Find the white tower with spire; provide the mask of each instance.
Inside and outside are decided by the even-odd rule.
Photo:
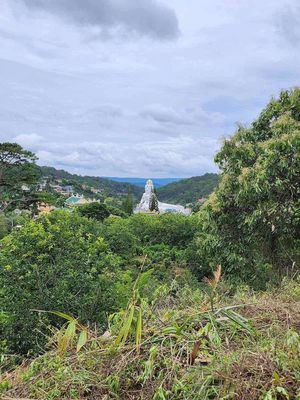
[[[154,191],[154,186],[152,180],[148,179],[145,186],[145,191],[142,197],[140,202],[137,206],[134,212],[136,213],[145,212],[149,212],[150,210],[150,202],[152,194]],[[170,212],[181,213],[187,215],[191,214],[191,210],[184,207],[180,205],[176,205],[159,202],[158,201],[158,206],[160,214],[161,213]]]
[[[138,206],[137,207],[137,211],[141,212],[142,211],[146,212],[149,211],[150,206],[150,202],[151,196],[154,190],[154,186],[152,180],[148,179],[145,186],[145,191]]]

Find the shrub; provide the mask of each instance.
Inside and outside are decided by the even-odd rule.
[[[36,309],[50,311],[56,310],[75,315],[84,323],[95,322],[101,325],[106,321],[107,314],[118,310],[126,300],[126,293],[130,288],[131,279],[129,274],[120,270],[121,259],[112,253],[101,234],[101,225],[81,217],[75,213],[57,212],[28,223],[21,229],[4,238],[1,242],[0,265],[0,282],[2,287],[0,294],[1,311],[8,315],[8,320],[4,329],[5,337],[9,339],[9,346],[11,351],[25,353],[30,350],[37,351],[45,339],[37,330],[45,331],[45,327],[51,323],[57,324],[62,323],[55,317],[45,313],[40,314],[31,310]]]
[[[168,214],[158,215],[136,214],[129,219],[129,224],[135,235],[139,237],[143,245],[162,244],[171,245],[169,246],[185,247],[192,239],[197,229],[198,222],[198,218],[193,216],[189,217],[178,214]]]

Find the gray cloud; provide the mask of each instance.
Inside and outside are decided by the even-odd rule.
[[[124,29],[125,31],[160,39],[173,39],[177,37],[179,33],[178,21],[175,12],[171,9],[155,0],[18,0],[23,2],[29,9],[50,13],[76,24],[97,27],[107,33],[112,29]]]
[[[300,55],[298,43],[297,6],[298,0],[287,0],[289,6],[282,10],[282,0],[243,0],[236,2],[229,0],[159,0],[106,0],[1,0],[0,28],[1,69],[0,90],[0,141],[15,140],[37,153],[40,158],[39,163],[64,168],[73,172],[105,176],[192,176],[217,169],[212,159],[220,145],[219,138],[233,133],[236,121],[248,124],[253,120],[272,95],[277,95],[281,89],[300,85]],[[181,35],[178,41],[148,40],[146,36],[162,38],[173,37],[178,28],[177,22],[169,24],[165,15],[175,15],[164,7],[163,3],[174,9],[180,21]],[[99,31],[107,31],[112,40],[99,40]],[[124,31],[132,33],[130,40],[125,40]],[[89,40],[94,34],[98,40]]]
[[[287,3],[280,11],[278,14],[277,25],[279,31],[283,37],[289,44],[293,46],[295,45],[300,46],[300,4]]]

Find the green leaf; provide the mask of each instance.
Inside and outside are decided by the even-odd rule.
[[[62,312],[56,311],[49,311],[49,313],[56,315],[67,320],[71,322],[75,322],[76,321],[77,323],[77,320],[73,317],[69,315]]]
[[[286,399],[289,399],[290,398],[289,395],[288,391],[284,388],[280,386],[277,386],[276,389],[277,393],[278,393],[283,396],[285,396]]]
[[[135,308],[134,305],[130,305],[125,315],[124,321],[119,333],[116,339],[114,344],[116,348],[122,341],[122,343],[123,345],[126,341],[129,334],[133,319],[134,313]]]
[[[136,344],[137,348],[139,348],[141,343],[142,331],[142,308],[140,305],[140,307],[137,320],[136,333]]]
[[[58,350],[59,354],[63,355],[66,351],[73,340],[75,336],[76,328],[76,321],[71,321],[73,322],[69,322],[64,334],[61,340],[59,341],[58,346]]]
[[[86,330],[84,330],[80,333],[77,345],[76,351],[79,352],[83,346],[85,346],[86,343],[88,338],[88,335]]]

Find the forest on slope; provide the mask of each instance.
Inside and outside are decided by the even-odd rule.
[[[220,176],[214,173],[206,173],[205,175],[192,177],[187,179],[183,179],[177,182],[171,183],[167,185],[157,189],[158,197],[160,201],[175,204],[179,204],[184,205],[195,202],[199,199],[208,197],[215,189],[219,182]]]

